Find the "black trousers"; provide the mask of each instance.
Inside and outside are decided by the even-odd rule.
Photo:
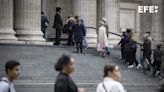
[[[41,30],[43,33],[43,38],[45,38],[46,30],[46,28],[41,28]]]
[[[129,58],[128,62],[129,60],[129,65],[133,65],[133,63],[135,63],[137,67],[138,63],[138,62],[136,58],[136,53],[137,49],[133,48],[132,48],[129,54]]]
[[[105,48],[107,55],[110,55],[110,52],[108,47],[105,47]]]
[[[76,42],[77,53],[79,53],[79,48],[80,50],[80,52],[83,53],[83,46],[82,42]]]
[[[55,39],[56,45],[59,45],[61,40],[61,33],[62,29],[60,28],[56,28],[56,38]]]
[[[73,44],[74,46],[73,35],[73,31],[71,30],[69,30],[69,34],[68,41],[68,45],[72,46]]]
[[[121,55],[122,59],[125,59],[125,54],[124,49],[126,48],[122,47],[121,48]]]

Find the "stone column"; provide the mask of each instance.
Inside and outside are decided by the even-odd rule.
[[[97,22],[97,26],[99,26],[99,21],[102,20],[103,17],[105,17],[105,0],[97,0],[97,20],[98,18]]]
[[[120,26],[119,23],[120,25],[119,19],[120,21],[119,17],[120,19],[119,15],[120,13],[119,9],[120,11],[120,0],[105,0],[105,17],[106,17],[108,21],[109,31],[112,32],[116,33],[120,33]],[[120,38],[120,37],[110,34],[109,35],[109,44],[111,47],[115,46],[118,42]]]
[[[13,0],[0,0],[0,42],[3,42],[1,43],[6,42],[16,42],[17,38],[15,36],[15,31],[13,29]]]
[[[73,0],[73,14],[74,16],[77,15],[84,20],[85,25],[88,27],[97,27],[97,0]],[[96,30],[94,29],[87,29],[87,37],[89,45],[89,46],[93,46],[95,47],[97,40]]]
[[[151,25],[152,29],[152,33],[151,31],[152,35],[152,36],[155,41],[153,42],[155,42],[154,46],[157,46],[155,45],[160,43],[161,45],[162,41],[162,37],[163,27],[164,23],[163,25],[163,19],[162,21],[163,17],[163,13],[162,15],[163,11],[163,7],[162,9],[163,6],[162,1],[164,0],[152,0],[152,5],[154,6],[158,6],[158,13],[153,13],[152,16],[152,27]]]
[[[41,0],[14,0],[14,10],[15,8],[14,15],[14,27],[16,31],[16,34],[18,38],[18,40],[23,41],[24,41],[28,44],[32,44],[45,42],[45,39],[43,37],[43,33],[41,31]]]

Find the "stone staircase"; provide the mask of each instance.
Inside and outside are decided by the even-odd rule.
[[[79,87],[84,87],[86,90],[86,92],[95,92],[96,90],[97,85],[103,80],[103,68],[105,64],[117,64],[121,67],[122,79],[121,81],[127,90],[127,92],[156,92],[156,89],[158,89],[158,85],[160,81],[154,78],[149,77],[146,75],[135,69],[128,69],[126,65],[121,63],[119,59],[119,54],[120,54],[119,50],[112,50],[112,55],[108,57],[102,58],[104,57],[97,56],[95,49],[91,48],[87,50],[87,54],[78,54],[74,53],[74,48],[70,47],[66,47],[60,46],[62,47],[52,46],[29,46],[15,45],[9,46],[5,45],[1,45],[0,48],[0,71],[3,71],[4,69],[3,67],[6,61],[10,59],[15,59],[20,61],[21,65],[21,75],[19,79],[15,82],[15,86],[17,90],[17,92],[53,92],[53,89],[54,81],[58,73],[54,70],[54,64],[57,60],[63,53],[66,54],[70,54],[75,58],[76,62],[76,69],[72,77]]]

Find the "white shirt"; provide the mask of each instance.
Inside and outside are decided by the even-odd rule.
[[[113,80],[112,78],[106,77],[102,83],[100,83],[97,87],[97,88],[96,92],[106,92],[103,86],[103,82],[104,83],[105,89],[106,87],[107,92],[126,92],[123,86],[120,82]]]
[[[5,77],[3,77],[0,81],[0,92],[9,92],[9,88],[10,90],[10,92],[16,92],[14,87],[13,83],[12,83]]]

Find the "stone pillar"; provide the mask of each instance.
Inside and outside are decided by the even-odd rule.
[[[42,0],[42,11],[44,12],[47,17],[49,21],[49,23],[48,27],[46,31],[46,35],[49,41],[52,37],[54,41],[55,35],[55,31],[52,27],[54,22],[55,8],[56,7],[55,3],[56,5],[56,0]]]
[[[15,36],[15,31],[13,29],[13,0],[0,0],[0,42],[3,42],[1,43],[6,42],[16,42],[17,38]]]
[[[81,16],[79,17],[83,19],[86,26],[87,27],[97,27],[97,0],[73,0],[73,15],[76,15]],[[95,29],[87,29],[87,37],[89,45],[89,46],[93,46],[95,47],[97,42],[97,38],[96,31]]]
[[[120,33],[120,26],[119,23],[120,25],[119,19],[120,21],[119,17],[120,19],[119,15],[120,13],[119,9],[120,11],[120,0],[105,0],[105,5],[104,3],[105,7],[105,16],[103,17],[106,17],[108,22],[109,30],[110,32],[119,33]],[[119,41],[120,37],[119,37],[115,35],[109,34],[109,45],[112,47],[116,45]]]
[[[99,26],[99,21],[102,20],[103,17],[105,17],[105,0],[97,0],[97,17],[98,21],[97,22],[97,26]]]
[[[14,0],[14,10],[15,8],[14,15],[14,26],[18,40],[23,41],[24,41],[28,44],[35,44],[45,42],[45,39],[43,37],[43,33],[41,31],[41,0]]]
[[[152,0],[152,5],[154,6],[158,6],[158,13],[153,13],[152,16],[152,30],[151,34],[152,32],[152,37],[153,37],[155,41],[154,40],[155,44],[156,47],[156,43],[157,44],[161,43],[160,44],[162,43],[162,39],[163,25],[164,25],[162,20],[163,18],[163,13],[162,15],[163,11],[162,13],[163,9],[162,8],[163,6],[162,1],[164,0]]]

